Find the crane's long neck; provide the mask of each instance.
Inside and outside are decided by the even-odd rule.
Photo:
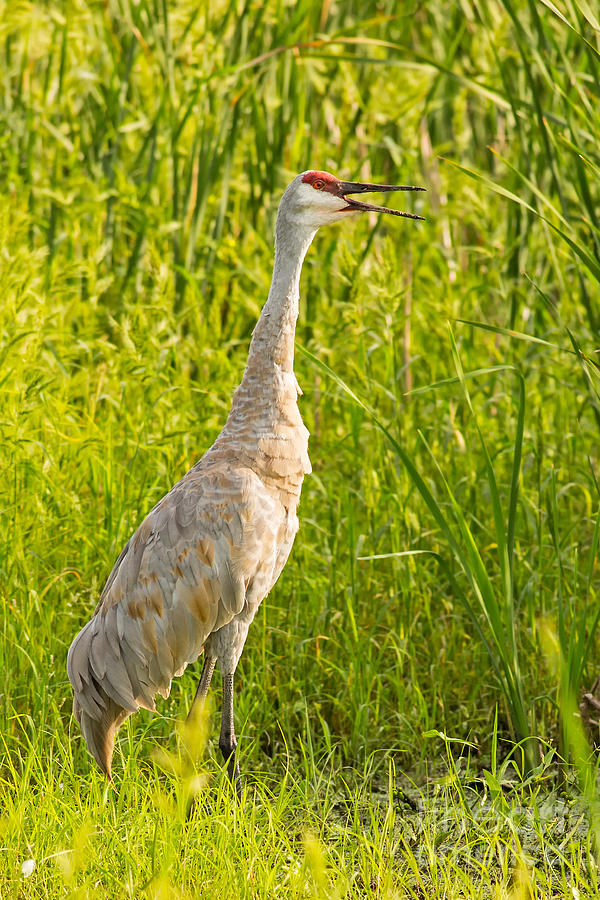
[[[286,226],[286,222],[279,217],[277,222],[273,276],[269,294],[253,333],[244,380],[258,376],[264,384],[269,373],[279,371],[293,372],[295,330],[298,316],[299,284],[303,261],[316,230],[294,230]]]
[[[299,283],[303,260],[317,229],[293,230],[279,212],[276,229],[276,250],[271,288],[252,337],[247,364],[242,381],[235,393],[227,423],[209,454],[217,456],[223,452],[257,472],[263,480],[281,493],[285,503],[297,504],[303,478],[311,469],[308,454],[308,432],[303,424],[297,404],[299,389],[293,370],[295,329],[298,315]]]

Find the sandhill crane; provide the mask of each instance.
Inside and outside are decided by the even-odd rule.
[[[212,447],[149,513],[119,555],[92,617],[75,638],[68,653],[67,670],[74,692],[73,710],[89,750],[110,782],[115,735],[122,722],[141,707],[155,711],[154,695],[168,696],[172,680],[204,652],[204,665],[190,713],[206,697],[217,660],[224,680],[220,745],[232,782],[240,789],[233,711],[233,678],[250,625],[261,602],[274,585],[290,553],[298,527],[297,510],[303,477],[311,471],[308,453],[308,433],[296,405],[300,390],[293,369],[295,328],[298,314],[299,280],[304,257],[318,228],[368,210],[419,219],[416,215],[362,202],[347,195],[368,192],[413,191],[423,188],[345,182],[323,171],[307,171],[297,176],[286,189],[279,206],[275,232],[275,255],[271,289],[252,336],[246,368],[226,423]]]

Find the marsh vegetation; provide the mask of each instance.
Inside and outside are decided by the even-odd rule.
[[[20,2],[0,2],[0,480],[2,636],[0,642],[0,896],[5,897],[345,897],[599,897],[595,763],[577,711],[580,695],[597,676],[600,382],[597,369],[600,321],[600,29],[596,9],[584,0],[468,0],[452,3],[139,0]],[[299,533],[290,562],[251,630],[239,671],[237,722],[244,769],[250,773],[246,803],[238,806],[221,769],[216,714],[200,737],[176,731],[192,699],[197,673],[188,669],[155,716],[141,712],[123,727],[115,761],[115,790],[105,788],[73,720],[64,660],[72,638],[89,616],[120,548],[148,510],[211,444],[222,425],[245,362],[249,337],[270,285],[274,215],[283,189],[294,174],[319,167],[349,179],[425,185],[417,204],[427,222],[369,219],[318,234],[304,267],[296,365],[314,472],[304,485]],[[194,816],[185,818],[190,790],[198,790]]]

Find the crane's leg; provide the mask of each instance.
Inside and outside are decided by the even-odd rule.
[[[237,741],[235,733],[233,711],[234,713],[234,699],[233,692],[234,674],[225,674],[222,679],[223,689],[223,699],[221,728],[219,746],[227,764],[229,778],[236,789],[237,794],[240,795],[242,790],[242,783],[239,766],[236,756]]]
[[[217,657],[205,653],[205,658],[202,672],[193,701],[186,720],[188,723],[193,722],[194,717],[205,701],[207,696],[217,660]],[[187,820],[191,818],[196,807],[196,800],[193,795],[189,802],[186,816]]]
[[[206,655],[202,672],[192,704],[187,717],[188,722],[192,719],[197,707],[203,703],[206,699],[214,671],[217,659],[215,656]]]

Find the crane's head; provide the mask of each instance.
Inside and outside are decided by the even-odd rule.
[[[290,183],[283,196],[280,207],[280,212],[290,224],[315,230],[323,225],[342,220],[354,214],[372,211],[421,220],[421,216],[357,200],[348,195],[370,192],[421,191],[425,188],[409,186],[383,185],[343,181],[326,172],[310,170],[300,174]]]

